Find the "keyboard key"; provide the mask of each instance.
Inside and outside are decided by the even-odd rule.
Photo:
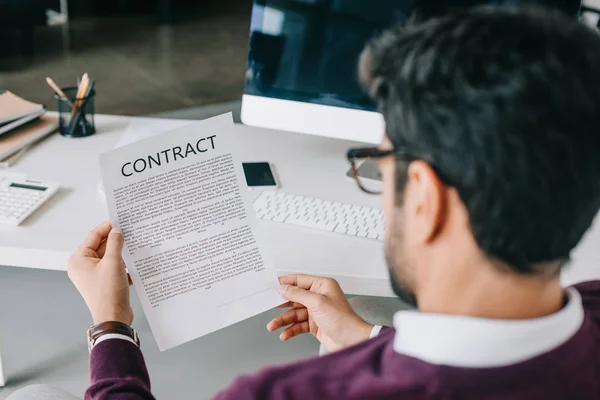
[[[329,224],[322,222],[322,223],[312,220],[292,219],[290,218],[285,221],[286,224],[290,224],[295,225],[312,228],[328,231],[333,231],[335,226],[334,224]]]

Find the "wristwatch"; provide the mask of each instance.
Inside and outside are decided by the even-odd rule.
[[[115,321],[109,321],[100,323],[89,328],[87,332],[88,348],[90,352],[94,346],[97,340],[102,336],[109,334],[120,334],[132,339],[139,347],[140,345],[140,341],[137,333],[135,329],[123,323]]]

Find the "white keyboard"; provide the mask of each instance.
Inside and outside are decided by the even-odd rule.
[[[307,197],[275,191],[263,191],[254,202],[254,207],[259,219],[343,234],[349,236],[378,240],[383,240],[385,228],[382,211],[379,209],[348,204]]]
[[[20,176],[4,174],[0,174],[0,224],[18,225],[22,222],[46,201],[60,188],[58,183],[41,182],[29,180],[24,177]]]

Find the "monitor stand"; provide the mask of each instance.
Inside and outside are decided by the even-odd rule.
[[[377,160],[373,160],[367,159],[360,165],[358,169],[358,173],[359,177],[371,180],[377,182],[382,182]],[[353,172],[350,168],[346,174],[349,177],[353,178]]]

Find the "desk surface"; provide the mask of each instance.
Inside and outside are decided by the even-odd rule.
[[[100,176],[98,155],[113,148],[132,118],[126,117],[98,115],[96,121],[98,133],[91,137],[79,139],[65,138],[57,134],[36,145],[12,168],[16,172],[26,173],[33,179],[59,181],[63,187],[55,196],[18,227],[0,225],[0,265],[46,269],[65,270],[68,256],[92,227],[108,218],[106,205],[98,190]],[[270,161],[275,166],[283,191],[353,204],[380,207],[380,197],[366,195],[357,189],[356,184],[345,176],[348,166],[345,156],[346,149],[357,144],[351,142],[236,125],[235,132],[242,161]],[[391,295],[381,243],[274,223],[261,221],[260,225],[273,256],[275,266],[280,274],[295,272],[330,276],[338,279],[347,293],[380,296]],[[600,279],[600,252],[596,249],[600,241],[600,223],[597,223],[574,253],[572,265],[563,272],[563,282],[567,284],[589,279]]]

